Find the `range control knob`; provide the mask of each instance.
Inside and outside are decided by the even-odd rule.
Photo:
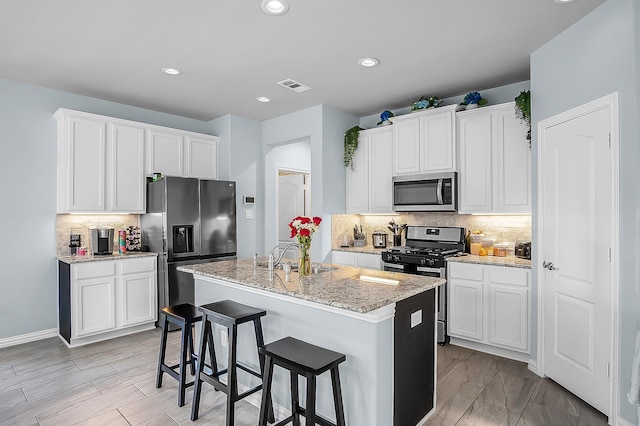
[[[427,263],[427,259],[423,258],[420,259],[420,264],[423,265],[425,265]]]
[[[396,262],[396,263],[400,262],[400,257],[398,255],[394,255],[393,257],[392,255],[392,261]]]

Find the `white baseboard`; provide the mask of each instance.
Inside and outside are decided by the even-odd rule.
[[[521,362],[528,362],[529,360],[530,354],[502,348],[495,346],[456,337],[450,337],[450,344],[494,355],[515,360]]]
[[[615,425],[618,426],[636,426],[636,424],[631,423],[624,419],[618,416],[616,419]]]
[[[36,332],[0,339],[0,348],[4,348],[21,344],[58,336],[58,328],[53,328],[51,329],[43,330]]]
[[[528,362],[528,369],[535,374],[541,377],[543,377],[539,372],[538,370],[537,363],[534,361],[530,359]]]

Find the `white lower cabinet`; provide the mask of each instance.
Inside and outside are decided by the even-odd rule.
[[[59,262],[59,333],[69,346],[77,346],[155,327],[157,317],[156,256],[138,258],[69,264]]]
[[[450,262],[448,266],[448,332],[451,337],[469,340],[496,347],[529,354],[530,318],[529,293],[530,270],[521,268]]]
[[[74,284],[72,299],[74,308],[72,312],[72,322],[75,326],[72,329],[72,338],[80,337],[116,329],[115,308],[115,276],[108,276],[98,278],[78,279]]]
[[[349,266],[368,269],[380,270],[382,269],[381,264],[382,258],[380,253],[361,253],[349,251],[344,251],[332,250],[332,263],[338,265]]]

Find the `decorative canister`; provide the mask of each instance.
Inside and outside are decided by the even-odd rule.
[[[127,238],[126,231],[122,229],[118,231],[119,239],[118,243],[119,253],[122,254],[126,253],[126,242]]]

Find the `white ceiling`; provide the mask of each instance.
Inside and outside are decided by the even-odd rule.
[[[445,97],[529,79],[529,54],[601,4],[605,0],[582,0],[560,5],[551,0],[289,0],[289,13],[278,17],[264,14],[258,0],[1,0],[0,5],[0,77],[197,119],[210,120],[229,113],[264,120],[323,103],[359,117],[407,106],[422,95]],[[275,84],[289,77],[313,88],[301,95]],[[368,55],[380,59],[379,67],[368,69],[359,66],[357,60]],[[184,73],[172,78],[159,71],[164,67],[180,68]],[[269,96],[273,101],[265,105],[254,100],[258,96]]]

